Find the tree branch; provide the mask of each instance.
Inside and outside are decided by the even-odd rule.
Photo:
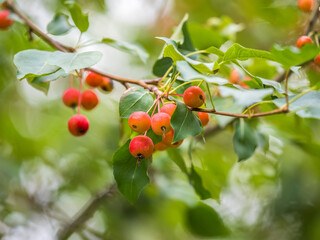
[[[57,236],[59,240],[64,240],[66,239],[82,226],[93,214],[96,210],[102,201],[112,196],[117,190],[116,184],[114,184],[95,196],[91,199],[89,201],[73,218],[71,222],[67,224],[58,232]]]

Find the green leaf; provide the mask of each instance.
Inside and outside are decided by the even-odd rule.
[[[19,80],[35,76],[42,76],[51,74],[59,70],[59,66],[53,66],[49,64],[47,62],[50,57],[52,53],[52,52],[29,49],[31,50],[27,50],[19,52],[14,56],[14,63],[16,66],[18,70],[18,72],[17,76]]]
[[[250,58],[261,58],[269,60],[274,60],[274,59],[273,55],[269,52],[265,51],[252,49],[246,48],[236,43],[235,43],[225,52],[223,60],[225,61],[229,61],[238,60],[242,61],[246,60]]]
[[[204,203],[199,202],[199,204],[193,207],[188,207],[186,214],[186,224],[190,232],[196,235],[203,237],[222,237],[227,236],[231,231],[226,227],[218,213],[211,207]]]
[[[162,141],[162,136],[156,135],[151,128],[147,131],[147,134],[146,134],[148,137],[152,139],[154,145]]]
[[[73,21],[78,29],[82,32],[86,32],[89,26],[89,23],[88,14],[83,13],[80,6],[78,4],[74,3],[67,3],[67,5]]]
[[[70,74],[67,74],[61,69],[56,72],[48,75],[39,77],[35,77],[32,81],[32,83],[36,83],[35,84],[39,83],[43,83],[55,80],[59,78],[60,77],[66,77]]]
[[[312,91],[308,93],[299,98],[289,105],[289,109],[294,112],[299,116],[303,118],[311,118],[320,119],[320,104],[319,106],[320,98],[320,92],[318,91]],[[278,107],[282,107],[286,102],[285,98],[274,99],[273,101]],[[289,97],[289,101],[290,100],[298,95],[294,95]]]
[[[141,60],[142,62],[146,63],[149,57],[149,55],[144,48],[139,45],[123,41],[116,40],[109,38],[105,38],[101,40],[101,42],[117,49],[133,55],[138,56]]]
[[[184,172],[188,177],[188,170],[184,160],[182,156],[181,155],[180,151],[178,149],[168,148],[167,151],[168,155],[173,162],[179,167],[182,172]]]
[[[125,144],[116,151],[113,157],[113,171],[114,177],[117,183],[119,191],[133,204],[138,198],[141,192],[144,188],[149,182],[149,177],[148,179],[147,171],[148,159],[142,160],[140,166],[138,166],[138,161],[130,153],[129,149],[129,145],[131,140],[128,140]]]
[[[101,59],[102,55],[100,52],[67,53],[58,51],[53,52],[30,49],[17,53],[14,58],[14,62],[18,70],[18,78],[20,79],[50,75],[59,71],[62,74],[71,72],[75,70],[84,68],[89,67],[95,64]],[[61,67],[65,72],[60,71]]]
[[[278,45],[274,45],[271,51],[272,54],[276,61],[282,64],[284,68],[289,69],[290,67],[297,66],[303,64],[303,63],[313,59],[320,53],[320,48],[319,48],[314,44],[308,44],[299,49],[295,47],[289,46],[282,47]]]
[[[206,49],[205,48],[205,52],[216,55],[220,57],[224,57],[224,52],[219,49],[215,47],[212,46],[210,47]]]
[[[49,34],[56,35],[61,35],[65,34],[71,30],[73,26],[69,23],[68,19],[70,17],[62,13],[57,13],[52,20],[47,26],[47,30]]]
[[[46,95],[47,95],[50,87],[50,83],[48,82],[43,82],[37,83],[39,82],[33,82],[35,81],[31,79],[33,78],[27,80],[29,84],[29,85],[38,90],[42,92]]]
[[[243,119],[239,119],[241,120],[235,123],[235,131],[233,139],[233,143],[234,149],[237,155],[238,155],[239,161],[245,160],[252,156],[254,153],[258,145],[258,140],[255,132]]]
[[[271,88],[263,89],[248,89],[250,90],[244,89],[236,89],[222,86],[218,89],[220,89],[220,93],[222,97],[225,97],[232,96],[237,104],[237,105],[246,107],[258,102],[262,101],[265,97],[270,95],[275,91]]]
[[[173,142],[176,142],[180,140],[184,139],[189,136],[195,136],[201,133],[202,129],[201,122],[198,117],[194,115],[184,103],[178,101],[176,109],[173,114],[171,118],[171,125],[174,130],[174,137]]]
[[[214,98],[213,101],[215,105],[216,110],[219,111],[227,112],[231,113],[235,113],[239,114],[243,112],[243,107],[238,105],[234,100],[232,97],[226,97],[224,98]],[[219,126],[222,128],[224,128],[235,119],[232,117],[220,115],[216,115],[215,117],[217,121]]]
[[[165,58],[158,59],[153,66],[153,74],[159,77],[161,77],[165,75],[165,74],[172,65],[173,64],[173,60],[172,59],[168,57],[163,57]]]
[[[102,57],[102,53],[97,51],[84,52],[80,53],[68,53],[57,51],[52,53],[50,57],[48,59],[48,64],[58,66],[62,68],[66,73],[69,73],[75,70],[93,66],[94,65],[99,62]]]
[[[185,81],[189,81],[197,79],[201,79],[204,80],[209,83],[215,83],[213,84],[223,85],[228,83],[228,80],[223,78],[212,76],[203,75],[191,67],[187,62],[183,61],[177,61],[176,64],[177,69],[181,74],[181,75]]]
[[[149,109],[152,105],[154,101],[152,96],[150,92],[141,88],[135,88],[133,87],[124,92],[120,100],[119,109],[119,113],[121,118],[128,118],[133,112],[140,111],[148,111]]]
[[[198,195],[199,195],[202,200],[206,199],[211,198],[211,196],[210,192],[206,189],[204,188],[203,183],[201,177],[196,171],[193,165],[191,165],[191,171],[189,175],[189,179],[190,183],[193,187]]]

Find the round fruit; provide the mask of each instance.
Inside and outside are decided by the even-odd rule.
[[[85,80],[87,85],[91,87],[97,87],[101,85],[103,81],[103,76],[100,75],[93,72],[89,72]]]
[[[183,142],[183,140],[180,140],[176,142],[172,143],[174,136],[174,131],[172,128],[168,133],[164,135],[162,142],[163,143],[168,147],[172,148],[176,148],[180,146]]]
[[[70,88],[64,91],[62,99],[65,105],[72,108],[76,107],[78,104],[79,99],[80,95],[80,93],[78,89],[72,88]]]
[[[298,6],[300,9],[301,10],[305,12],[312,12],[315,6],[315,0],[298,0]]]
[[[240,75],[237,69],[233,69],[230,71],[230,75],[229,79],[230,83],[235,84],[237,84],[238,83],[240,79]]]
[[[110,78],[104,77],[103,76],[103,80],[101,84],[100,83],[100,87],[103,91],[110,92],[113,90],[113,82]]]
[[[87,90],[83,92],[81,98],[81,104],[83,108],[87,110],[91,110],[96,107],[99,102],[99,99],[97,95],[94,91],[90,90]]]
[[[313,43],[312,39],[307,36],[302,36],[297,40],[297,44],[296,44],[298,48],[300,48],[306,44],[311,44]]]
[[[320,53],[314,60],[315,64],[319,66],[320,66]]]
[[[171,116],[172,116],[176,108],[176,105],[172,103],[168,103],[170,104],[166,104],[161,107],[160,112],[165,113],[166,113]]]
[[[13,20],[9,18],[8,18],[10,14],[10,11],[6,10],[2,10],[1,12],[0,10],[0,29],[2,30],[6,30],[13,24]]]
[[[156,113],[151,119],[151,127],[154,133],[158,135],[163,135],[167,133],[171,130],[171,127],[170,122],[171,118],[169,114],[160,112],[161,113]]]
[[[195,108],[199,107],[203,105],[205,101],[205,95],[202,89],[198,87],[193,86],[191,87],[190,87],[185,91],[183,95],[183,99],[185,104],[190,107]]]
[[[159,151],[163,151],[167,149],[169,147],[167,145],[162,142],[160,142],[154,145],[154,150]]]
[[[198,115],[203,127],[207,125],[209,121],[209,114],[207,113],[202,112],[198,112]]]
[[[71,117],[68,122],[68,128],[71,134],[75,136],[80,136],[84,135],[87,131],[89,127],[89,123],[88,119],[84,116],[80,114],[78,114]]]
[[[139,160],[140,160],[151,157],[152,154],[154,149],[154,145],[152,141],[149,137],[141,135],[134,137],[131,141],[129,145],[129,150],[132,155],[133,156]]]
[[[141,111],[138,111],[131,114],[128,121],[130,128],[134,131],[139,133],[143,133],[149,129],[151,125],[151,119],[149,115],[145,112]]]

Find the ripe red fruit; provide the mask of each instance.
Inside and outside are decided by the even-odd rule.
[[[84,116],[80,114],[78,114],[71,117],[68,122],[68,128],[71,134],[75,136],[80,136],[84,135],[87,131],[89,127],[89,123],[88,119]]]
[[[169,114],[160,112],[161,113],[156,113],[151,119],[151,127],[154,133],[158,135],[162,135],[168,133],[171,129],[171,127],[170,122],[171,118]]]
[[[72,108],[76,107],[78,104],[80,93],[78,89],[72,88],[70,88],[64,91],[62,99],[65,105]]]
[[[298,48],[300,48],[306,44],[312,44],[313,42],[313,40],[307,36],[302,36],[297,40],[297,44],[296,44]]]
[[[91,110],[96,107],[99,102],[99,99],[97,95],[94,91],[90,90],[87,90],[83,92],[81,98],[81,104],[83,108],[87,110]]]
[[[305,12],[312,12],[315,6],[315,0],[298,0],[298,6],[300,9],[301,10]]]
[[[10,11],[6,10],[2,10],[1,12],[0,10],[0,29],[2,30],[6,30],[13,24],[13,20],[7,17],[10,15]]]
[[[154,150],[157,151],[163,151],[167,149],[169,147],[167,145],[162,142],[160,142],[154,145]]]
[[[233,69],[230,71],[229,82],[233,84],[237,84],[238,83],[240,79],[240,75],[237,69]]]
[[[170,104],[166,104],[161,107],[160,112],[167,113],[168,115],[172,116],[176,108],[176,105],[172,103],[168,103]]]
[[[100,75],[93,72],[88,72],[88,74],[85,80],[87,85],[91,87],[97,87],[101,85],[103,81],[103,79],[104,77]]]
[[[198,115],[203,127],[207,125],[209,121],[209,114],[207,113],[202,112],[198,112]]]
[[[199,107],[204,104],[205,100],[205,95],[202,89],[198,87],[193,86],[191,87],[190,87],[185,91],[183,95],[183,99],[185,104],[190,107],[195,108]]]
[[[149,137],[141,135],[134,137],[131,141],[129,145],[129,150],[132,155],[133,156],[139,160],[140,160],[151,157],[152,154],[154,149],[154,145],[152,141]]]
[[[320,66],[320,53],[314,60],[315,64],[319,66]]]
[[[131,114],[128,120],[129,125],[132,130],[139,133],[143,133],[149,129],[151,125],[151,119],[149,115],[145,112],[141,111],[138,111]]]
[[[100,83],[100,87],[103,91],[110,92],[113,90],[113,82],[110,78],[104,77],[103,76],[103,80],[101,84]]]
[[[171,131],[170,131],[166,134],[165,135],[163,138],[162,143],[164,143],[168,147],[172,148],[176,148],[180,146],[183,142],[183,140],[179,140],[179,141],[173,143],[172,140],[173,142],[174,135],[174,131],[172,128]]]

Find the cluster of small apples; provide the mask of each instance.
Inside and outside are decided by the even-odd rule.
[[[131,114],[128,120],[128,124],[132,130],[138,133],[144,133],[144,135],[139,135],[133,138],[130,143],[129,148],[130,153],[140,162],[140,160],[151,157],[154,151],[162,151],[168,148],[177,148],[183,143],[183,139],[173,143],[174,135],[174,131],[170,124],[172,115],[173,115],[176,109],[176,105],[173,103],[167,103],[161,107],[159,112],[151,115],[151,118],[148,113],[142,111],[138,111]],[[197,108],[203,105],[205,101],[205,95],[202,89],[198,87],[193,86],[186,89],[183,95],[183,100],[185,104],[189,107],[193,108]],[[150,128],[157,135],[162,136],[162,141],[154,145],[153,140],[145,135]],[[201,122],[203,127],[207,125],[209,121],[209,113],[198,112],[198,116]]]
[[[0,13],[0,30],[6,30],[12,25],[14,21],[13,20],[9,18],[10,12],[11,11],[5,10],[1,10]]]
[[[64,104],[68,107],[73,108],[77,107],[81,107],[86,110],[92,110],[98,105],[99,101],[98,95],[91,89],[83,91],[82,94],[79,89],[74,88],[70,88],[64,91],[62,99]],[[88,86],[92,88],[99,88],[103,91],[108,92],[112,91],[113,87],[113,81],[109,78],[100,75],[93,72],[88,72],[87,77],[86,75],[85,81]],[[78,113],[70,118],[68,122],[68,128],[71,134],[75,136],[80,136],[84,135],[87,131],[89,127],[89,122],[87,118],[82,114]]]

